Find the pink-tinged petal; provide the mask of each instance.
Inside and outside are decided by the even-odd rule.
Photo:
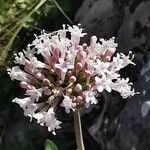
[[[71,76],[69,79],[70,82],[72,83],[76,82],[77,78],[75,76]]]

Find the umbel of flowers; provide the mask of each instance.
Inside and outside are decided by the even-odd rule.
[[[103,39],[97,40],[97,36],[92,36],[91,40],[89,45],[85,43],[81,44],[79,39],[86,35],[86,33],[82,33],[83,29],[78,26],[74,25],[72,27],[63,25],[63,29],[53,32],[48,34],[44,32],[39,36],[37,36],[33,42],[27,46],[27,49],[22,51],[15,55],[15,59],[14,63],[18,65],[8,69],[8,73],[12,80],[16,80],[20,81],[20,87],[26,90],[25,94],[25,98],[17,98],[13,99],[13,102],[17,103],[23,108],[25,116],[29,116],[31,119],[35,118],[40,125],[48,127],[48,131],[52,131],[53,134],[55,134],[55,129],[59,129],[61,122],[55,117],[55,113],[59,105],[65,109],[66,113],[70,113],[70,110],[82,109],[80,108],[84,107],[88,107],[92,104],[96,104],[99,102],[96,98],[97,93],[102,92],[105,90],[109,92],[113,90],[119,92],[124,99],[135,94],[134,89],[131,88],[132,83],[130,83],[128,78],[126,79],[120,77],[119,70],[125,67],[129,64],[135,64],[131,61],[130,56],[131,52],[130,51],[128,57],[121,53],[117,53],[115,57],[112,58],[112,56],[116,50],[117,45],[114,41],[114,37],[108,40]]]

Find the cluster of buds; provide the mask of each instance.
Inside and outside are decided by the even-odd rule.
[[[126,79],[121,78],[118,72],[121,69],[125,67],[129,64],[136,65],[131,61],[133,57],[130,60],[130,51],[128,57],[121,53],[117,53],[116,57],[112,57],[112,56],[116,50],[117,45],[114,41],[114,37],[108,40],[102,39],[98,41],[96,36],[92,36],[89,46],[85,43],[80,45],[80,38],[87,34],[86,33],[82,33],[83,29],[78,26],[74,25],[72,27],[63,25],[63,29],[53,32],[48,34],[43,31],[41,35],[36,37],[32,44],[28,45],[26,50],[24,50],[15,55],[15,64],[19,64],[20,66],[16,66],[8,69],[8,73],[12,80],[16,80],[20,81],[21,88],[26,89],[25,98],[16,98],[12,101],[19,104],[23,108],[25,116],[29,116],[31,119],[35,118],[40,125],[48,127],[48,131],[52,131],[53,134],[55,134],[55,129],[59,129],[61,122],[55,117],[55,113],[59,105],[65,108],[66,113],[70,113],[70,110],[80,109],[83,107],[88,107],[92,104],[97,104],[98,100],[96,99],[96,95],[104,90],[110,92],[113,90],[119,92],[124,99],[135,94],[134,89],[131,88],[132,83],[130,83],[128,78]]]

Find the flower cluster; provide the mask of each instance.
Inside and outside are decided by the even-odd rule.
[[[92,104],[96,104],[99,102],[96,98],[97,93],[102,92],[105,90],[109,92],[113,90],[119,92],[124,99],[135,94],[134,89],[131,88],[132,83],[130,83],[128,78],[126,79],[121,78],[118,72],[121,69],[125,67],[129,64],[136,65],[131,61],[133,57],[130,60],[130,51],[128,57],[121,53],[117,53],[116,57],[112,57],[112,56],[116,50],[117,45],[118,44],[114,42],[115,38],[110,38],[109,40],[101,39],[98,42],[96,36],[92,36],[89,46],[85,43],[80,45],[80,38],[87,34],[86,33],[82,33],[83,29],[78,26],[74,25],[72,27],[63,25],[63,29],[54,32],[49,34],[42,32],[41,36],[36,36],[36,38],[31,44],[27,46],[27,49],[22,51],[15,55],[15,64],[19,64],[18,65],[7,70],[12,80],[16,80],[20,81],[20,86],[26,90],[25,98],[16,98],[12,101],[19,104],[23,108],[25,116],[29,116],[31,119],[35,118],[40,125],[48,127],[48,131],[52,131],[53,134],[55,134],[55,129],[59,129],[61,122],[56,119],[55,113],[59,105],[65,108],[66,113],[70,113],[70,109],[71,110],[79,109],[83,107],[88,107]]]

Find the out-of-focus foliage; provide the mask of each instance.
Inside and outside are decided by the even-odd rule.
[[[11,51],[12,45],[14,42],[14,40],[18,40],[19,39],[18,34],[22,28],[28,28],[32,27],[33,28],[39,24],[39,22],[40,18],[44,16],[46,17],[50,11],[58,10],[61,11],[68,20],[67,16],[64,11],[68,6],[68,5],[65,1],[64,8],[61,8],[58,3],[54,0],[1,0],[0,3],[0,62],[1,66],[2,64],[4,65],[6,59],[9,51]]]
[[[55,143],[50,140],[46,140],[45,146],[45,150],[58,150],[57,145],[56,147]]]
[[[1,64],[4,63],[7,56],[8,50],[9,52],[11,48],[13,43],[19,32],[22,28],[23,27],[27,28],[32,24],[33,26],[38,24],[38,21],[41,16],[42,15],[46,15],[49,10],[54,6],[52,3],[52,1],[42,0],[1,0],[0,3],[0,62]]]

